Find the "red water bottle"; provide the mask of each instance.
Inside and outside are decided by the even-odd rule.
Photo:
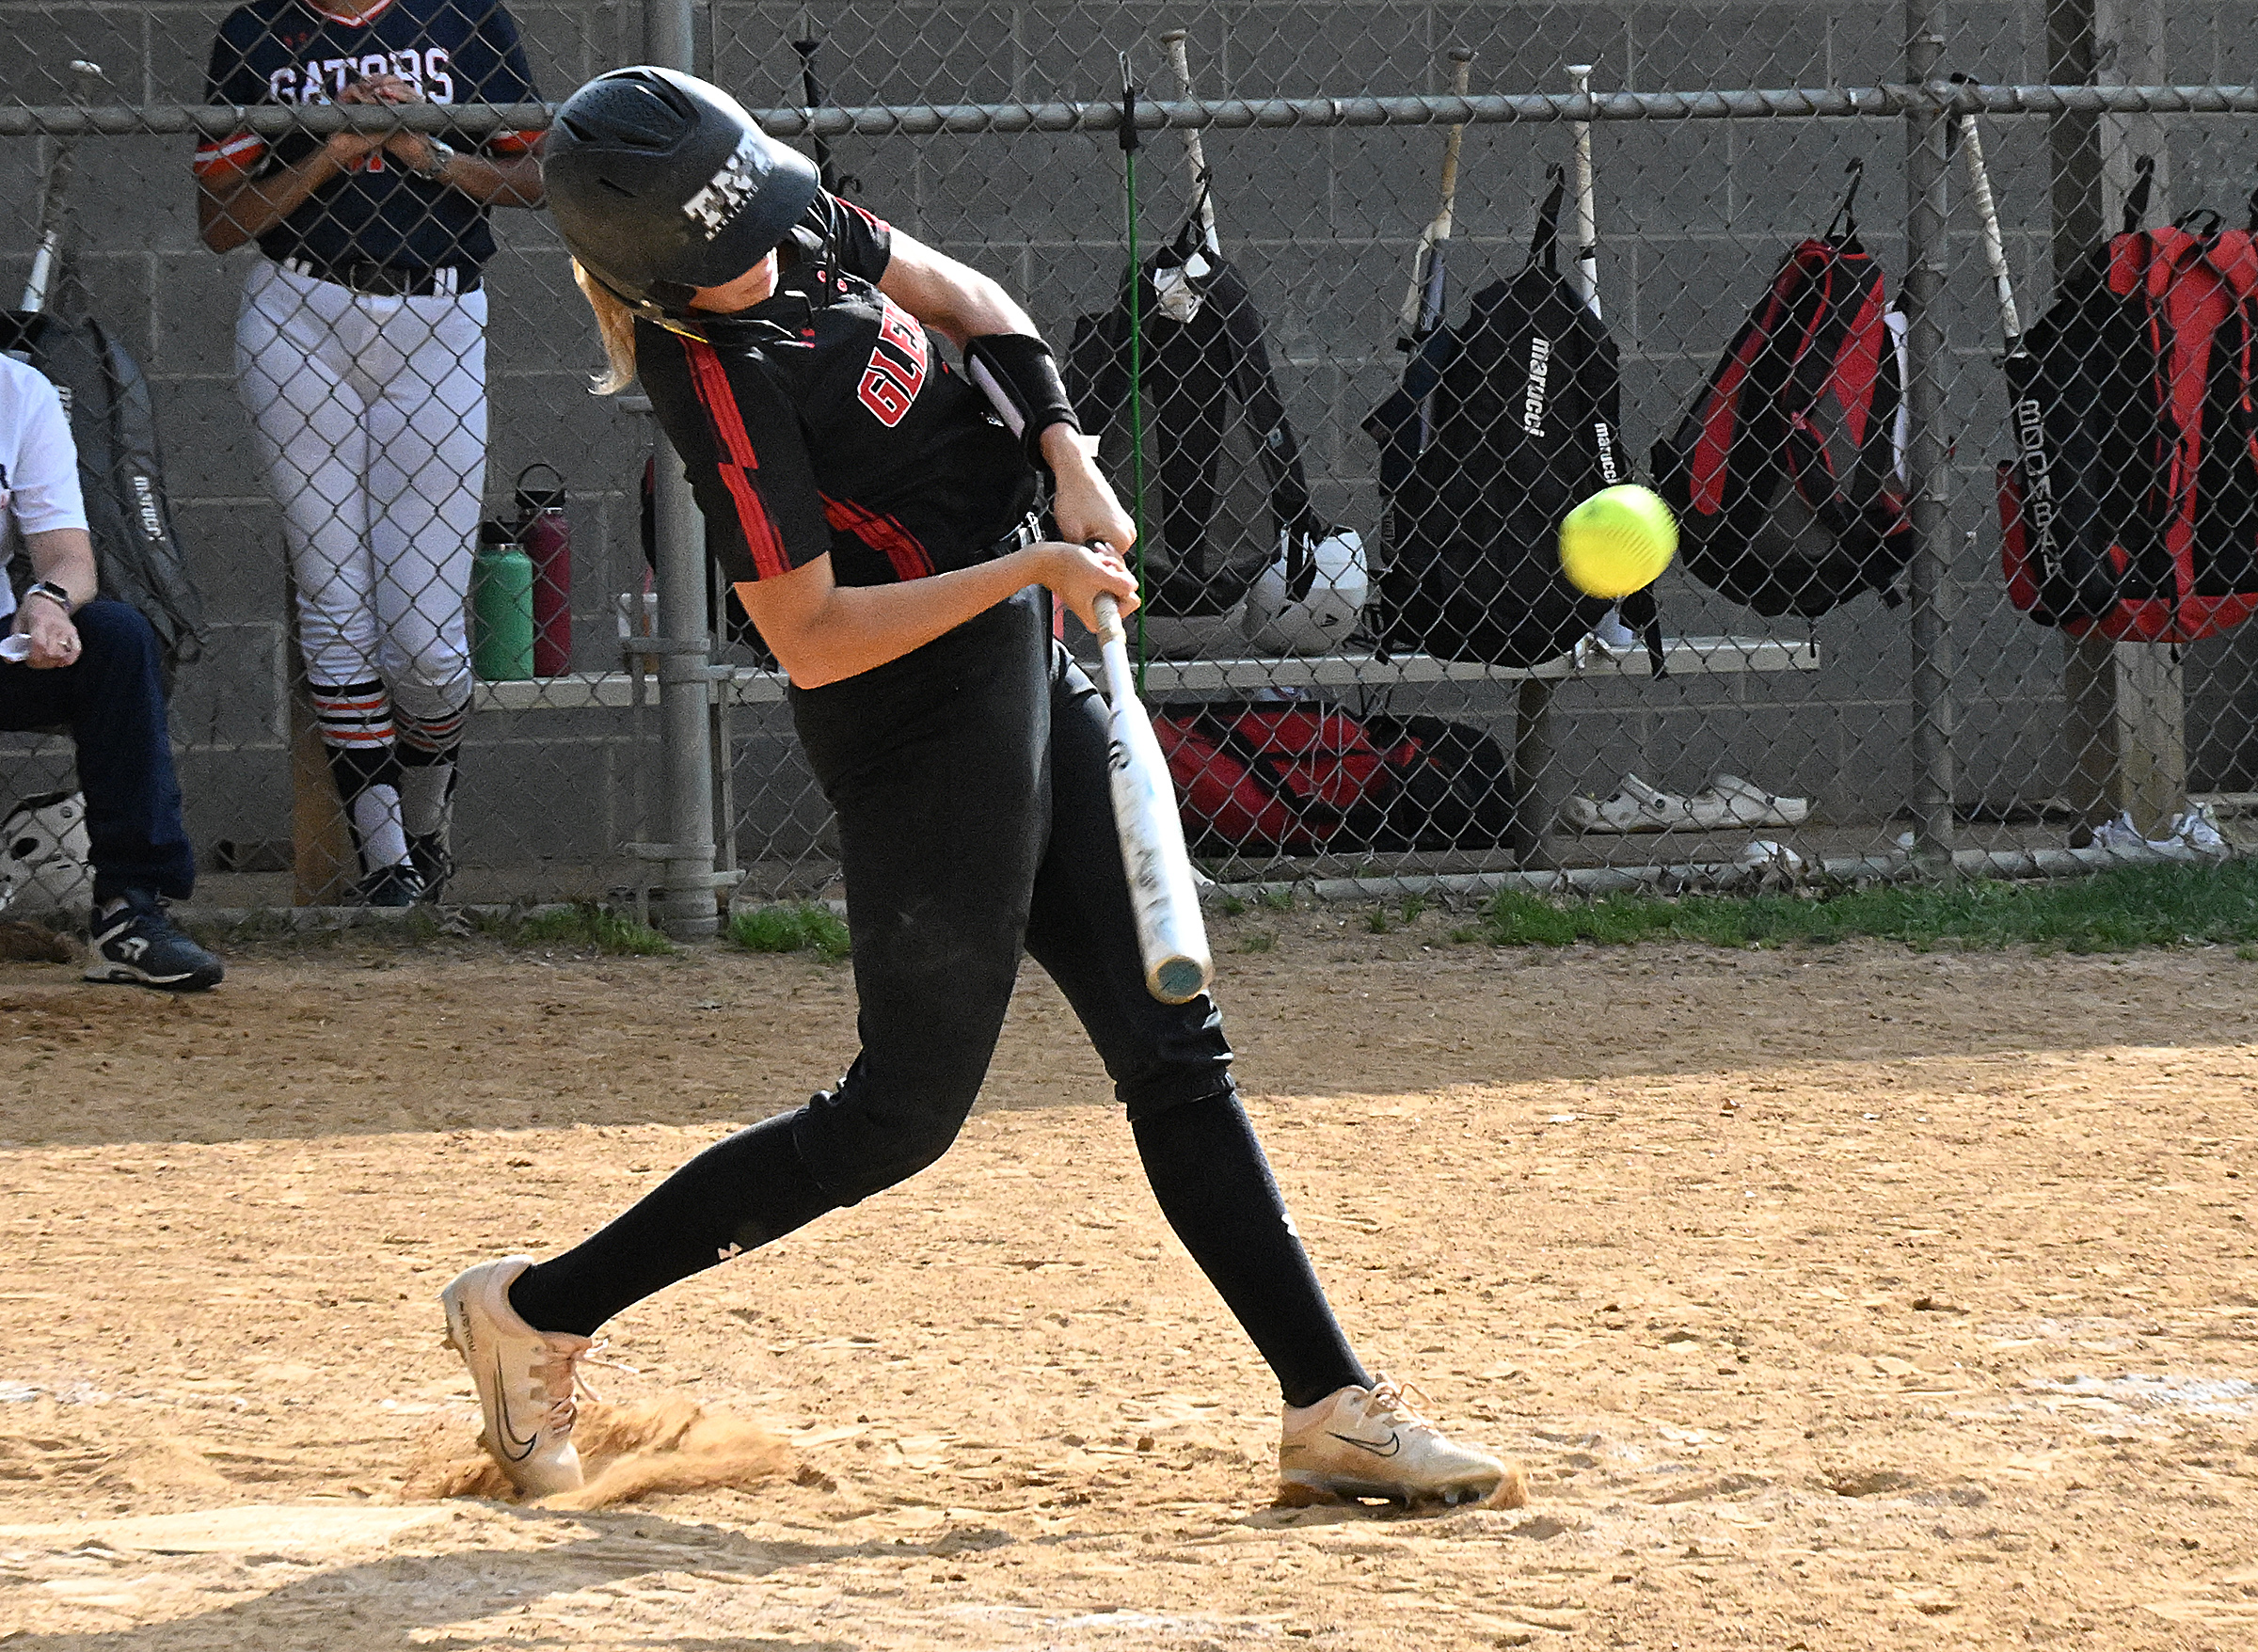
[[[519,516],[517,537],[533,565],[533,675],[557,676],[569,672],[571,659],[571,530],[565,512],[565,491],[560,472],[539,461],[519,472],[514,500]],[[536,469],[549,471],[554,486],[527,486],[527,478]]]

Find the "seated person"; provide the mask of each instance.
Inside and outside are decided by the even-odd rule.
[[[170,751],[158,645],[151,624],[132,606],[97,597],[97,568],[81,496],[75,450],[57,392],[43,375],[12,358],[0,357],[0,565],[14,556],[20,537],[34,576],[21,599],[0,580],[0,616],[11,642],[0,662],[0,729],[18,731],[67,725],[74,739],[94,875],[89,980],[125,982],[175,991],[205,990],[222,979],[222,962],[174,926],[164,903],[192,894],[195,868]]]

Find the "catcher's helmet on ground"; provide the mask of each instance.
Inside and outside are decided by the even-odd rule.
[[[819,193],[817,168],[799,152],[766,136],[736,99],[713,85],[668,68],[642,66],[611,71],[584,84],[561,106],[543,147],[542,168],[547,199],[570,251],[589,274],[632,307],[649,313],[682,312],[695,289],[722,285],[745,273],[784,239]]]

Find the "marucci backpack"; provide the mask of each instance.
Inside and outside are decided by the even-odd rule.
[[[2217,213],[2194,212],[2171,228],[2141,230],[2154,164],[2144,161],[2126,205],[2124,228],[2073,274],[2046,314],[2025,334],[2006,360],[2016,459],[1998,468],[2004,569],[2012,602],[2041,623],[2121,640],[2185,643],[2231,629],[2258,610],[2258,377],[2252,370],[2258,326],[2258,195],[2252,198],[2250,229],[2222,232]]]
[[[98,565],[100,595],[128,603],[148,617],[161,644],[168,680],[173,667],[201,657],[202,603],[185,567],[169,510],[150,389],[137,363],[92,317],[49,312],[0,314],[0,349],[33,367],[57,387],[76,449],[84,501]]]
[[[1619,453],[1620,379],[1618,354],[1606,329],[1557,269],[1556,250],[1566,176],[1554,166],[1524,269],[1474,294],[1465,322],[1437,330],[1414,354],[1399,389],[1362,422],[1380,447],[1379,482],[1391,508],[1388,564],[1379,578],[1381,639],[1390,649],[1513,667],[1531,667],[1569,651],[1613,606],[1578,591],[1560,571],[1557,531],[1568,511],[1595,491],[1626,479]],[[1626,619],[1646,630],[1658,670],[1662,659],[1649,596],[1626,601]],[[1430,401],[1428,439],[1421,447],[1422,410]]]
[[[1762,614],[1815,617],[1871,589],[1893,607],[1901,600],[1895,587],[1914,548],[1904,504],[1904,319],[1886,305],[1882,270],[1857,239],[1853,208],[1862,164],[1853,161],[1850,191],[1824,237],[1795,246],[1676,433],[1657,442],[1651,454],[1659,491],[1679,517],[1681,559],[1694,577]]]

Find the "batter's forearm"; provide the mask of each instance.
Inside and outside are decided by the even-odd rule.
[[[986,563],[911,581],[869,587],[832,587],[818,602],[791,604],[787,612],[764,618],[763,586],[755,586],[747,610],[795,685],[812,689],[871,670],[923,646],[1033,584],[1042,583],[1049,564],[1042,548],[1029,548]],[[804,568],[790,579],[813,572]]]

